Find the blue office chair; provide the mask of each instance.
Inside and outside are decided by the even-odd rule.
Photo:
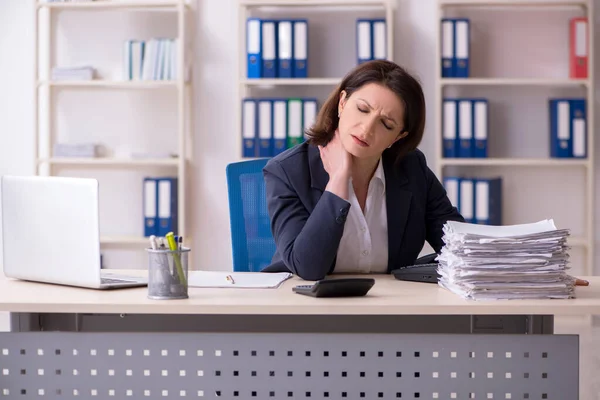
[[[270,220],[267,209],[265,185],[262,170],[268,160],[263,158],[228,164],[226,170],[230,216],[230,223],[233,257],[233,271],[239,271],[254,272],[259,271],[270,264],[275,251],[275,243],[270,228]]]

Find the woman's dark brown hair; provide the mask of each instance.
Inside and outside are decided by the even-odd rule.
[[[386,60],[376,60],[361,64],[348,73],[337,88],[332,92],[321,108],[314,124],[306,133],[311,144],[325,146],[333,137],[339,123],[338,106],[341,92],[345,90],[347,99],[357,90],[368,83],[376,83],[388,88],[398,96],[405,107],[402,131],[397,133],[408,132],[407,136],[394,143],[391,148],[384,150],[398,161],[407,153],[417,148],[422,139],[425,125],[425,100],[420,83],[401,67],[394,63]]]

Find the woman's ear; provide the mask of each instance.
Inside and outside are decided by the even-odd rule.
[[[344,90],[343,89],[340,93],[338,105],[338,116],[340,115],[347,101],[347,92]]]
[[[397,141],[406,137],[410,133],[407,131],[402,131],[396,138],[393,143],[393,144],[397,142]]]

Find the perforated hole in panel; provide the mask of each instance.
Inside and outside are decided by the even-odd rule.
[[[28,399],[101,398],[170,398],[308,399],[568,399],[577,397],[578,344],[577,337],[565,335],[522,336],[480,335],[315,334],[303,334],[105,333],[78,333],[44,332],[23,334],[13,333],[0,334],[0,398]]]

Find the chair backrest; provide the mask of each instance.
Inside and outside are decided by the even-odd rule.
[[[228,164],[226,170],[230,216],[230,223],[233,258],[233,271],[259,271],[270,264],[275,251],[275,243],[271,232],[269,215],[267,210],[265,185],[262,170],[268,160],[262,158]]]

